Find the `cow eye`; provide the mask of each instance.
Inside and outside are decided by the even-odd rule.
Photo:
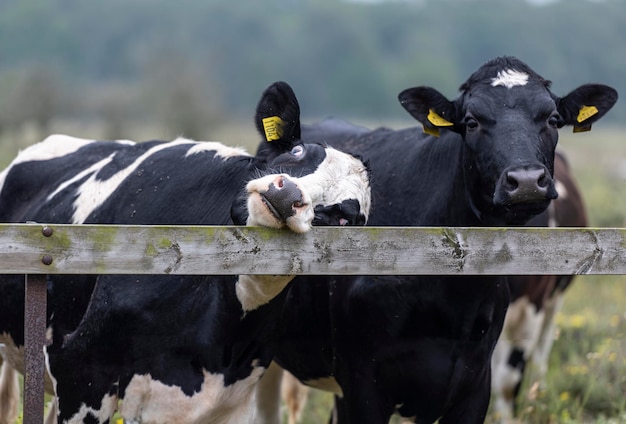
[[[548,120],[548,125],[549,125],[554,128],[560,128],[563,126],[562,119],[560,116],[561,115],[552,115]]]
[[[479,125],[478,121],[475,119],[471,117],[466,117],[465,120],[465,124],[467,129],[471,130],[476,129]]]
[[[296,156],[301,156],[304,152],[304,148],[302,145],[298,145],[294,147],[293,147],[290,153],[291,155]]]

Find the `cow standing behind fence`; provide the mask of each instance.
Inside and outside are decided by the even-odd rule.
[[[520,396],[520,390],[523,378],[527,375],[527,362],[531,361],[530,375],[532,386],[542,383],[548,368],[548,359],[554,339],[555,319],[562,306],[566,288],[570,285],[574,277],[570,275],[564,276],[547,275],[543,276],[522,275],[509,277],[509,285],[511,289],[511,302],[505,320],[503,330],[496,346],[492,360],[492,412],[494,420],[505,423],[510,422],[514,415],[516,399]],[[564,155],[556,151],[554,178],[559,197],[553,201],[547,210],[528,222],[527,226],[574,227],[583,227],[588,225],[587,217],[582,197]],[[290,374],[273,364],[262,379],[277,379],[270,384],[281,384],[281,396],[285,404],[289,424],[296,424],[301,416],[308,397],[309,388],[301,383]],[[272,397],[268,402],[276,402]]]
[[[49,321],[52,343],[47,349],[49,370],[59,407],[58,417],[62,423],[106,422],[117,409],[126,422],[163,423],[250,422],[249,405],[255,385],[272,358],[269,342],[280,303],[286,298],[280,293],[293,276],[252,275],[228,276],[130,275],[72,276],[54,275],[49,277]],[[308,231],[312,225],[364,225],[370,206],[369,172],[362,159],[319,144],[300,142],[299,104],[287,83],[275,83],[265,91],[256,110],[256,126],[268,141],[263,157],[253,157],[241,150],[214,143],[179,139],[169,142],[154,141],[136,144],[128,141],[102,142],[55,135],[21,153],[0,176],[0,221],[7,222],[210,225],[246,224],[288,229],[299,233]],[[24,277],[3,276],[0,282],[0,334],[7,345],[5,360],[19,366],[23,337]]]
[[[510,298],[506,277],[482,276],[338,276],[330,278],[299,278],[289,288],[281,316],[275,360],[304,383],[336,393],[336,419],[343,423],[387,423],[393,412],[418,423],[483,423],[490,400],[490,358],[500,333]],[[488,226],[521,225],[545,210],[557,194],[552,177],[559,128],[570,124],[578,131],[590,129],[617,101],[617,91],[604,85],[587,83],[561,98],[551,92],[549,83],[521,61],[507,56],[487,62],[461,86],[461,95],[452,102],[430,87],[417,87],[403,91],[398,98],[406,110],[423,125],[425,136],[419,128],[366,131],[329,121],[308,128],[303,137],[322,138],[332,145],[355,149],[370,158],[372,171],[372,211],[368,225],[421,226]],[[464,240],[449,239],[461,259]],[[278,400],[280,390],[269,388]]]

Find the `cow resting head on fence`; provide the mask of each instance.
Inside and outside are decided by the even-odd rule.
[[[279,82],[266,89],[256,110],[256,124],[267,141],[264,155],[255,157],[221,144],[180,139],[169,142],[94,141],[54,135],[22,152],[0,176],[0,222],[196,225],[246,224],[289,229],[300,234],[314,225],[364,225],[370,208],[369,171],[361,158],[318,144],[300,141],[299,105],[289,85]],[[103,422],[111,417],[121,400],[120,414],[129,422],[184,423],[247,421],[247,406],[253,387],[272,357],[266,343],[273,331],[273,315],[282,300],[281,291],[293,276],[213,276],[131,275],[71,276],[51,275],[49,285],[49,320],[52,330],[52,343],[48,350],[48,361],[58,401],[60,422]],[[23,277],[1,276],[0,301],[22,299],[0,307],[0,335],[7,346],[7,361],[18,365],[23,343]]]

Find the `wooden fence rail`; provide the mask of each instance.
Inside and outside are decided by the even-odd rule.
[[[43,420],[43,354],[46,305],[45,274],[56,274],[296,274],[321,275],[348,274],[411,275],[446,274],[451,275],[626,274],[626,228],[554,228],[360,227],[356,228],[318,227],[305,234],[259,228],[224,226],[157,226],[0,224],[0,268],[4,274],[26,274],[25,322],[26,359],[24,424],[40,424]]]

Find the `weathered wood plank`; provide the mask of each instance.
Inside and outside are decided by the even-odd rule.
[[[303,235],[260,228],[206,226],[140,226],[50,225],[51,233],[45,237],[42,224],[0,224],[0,267],[3,273],[41,273],[236,274],[451,274],[626,274],[626,228],[415,228],[377,227],[354,228],[318,227]]]

